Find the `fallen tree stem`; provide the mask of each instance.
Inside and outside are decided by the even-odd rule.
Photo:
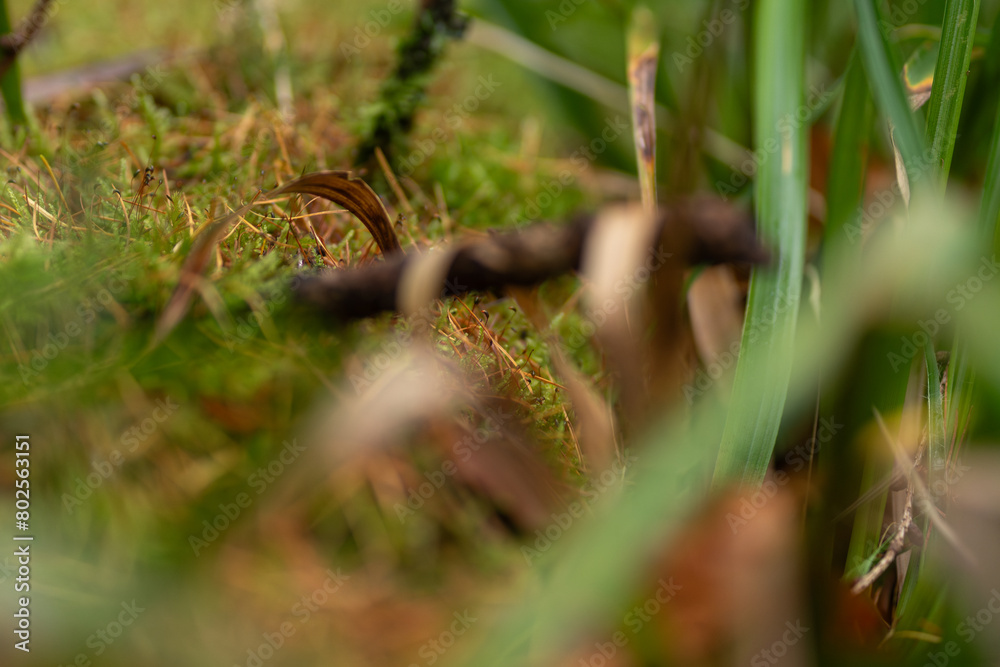
[[[455,247],[440,293],[442,297],[477,291],[502,292],[505,288],[531,286],[579,268],[583,249],[595,219],[595,215],[584,215],[565,225],[536,224],[517,231],[493,234],[484,239],[462,243]],[[758,243],[750,216],[715,200],[696,200],[662,209],[658,217],[660,250],[687,266],[705,263],[763,263],[770,256]],[[356,269],[338,270],[321,276],[299,276],[292,287],[298,303],[315,308],[338,320],[360,319],[399,309],[398,299],[400,283],[408,263],[414,261],[415,255],[400,255]]]

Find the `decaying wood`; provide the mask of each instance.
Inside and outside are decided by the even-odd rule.
[[[597,216],[585,214],[566,225],[536,224],[517,231],[495,234],[484,240],[466,242],[455,247],[441,290],[441,296],[458,295],[474,291],[501,291],[505,288],[531,286],[579,268],[583,248]],[[671,206],[662,206],[658,218],[660,247],[650,250],[671,254],[668,264],[689,266],[702,263],[763,263],[770,256],[757,240],[751,216],[714,199],[695,199]],[[299,303],[317,308],[339,320],[359,319],[399,309],[398,297],[401,280],[407,266],[416,256],[411,254],[393,256],[382,262],[356,269],[335,271],[325,275],[300,277],[292,287]]]

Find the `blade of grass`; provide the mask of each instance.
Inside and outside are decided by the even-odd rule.
[[[28,121],[23,101],[18,62],[14,60],[7,72],[0,79],[0,92],[4,100],[6,115],[12,126],[26,125]],[[5,35],[11,33],[12,27],[9,17],[6,0],[0,0],[0,35]]]
[[[954,151],[971,54],[975,40],[980,0],[948,0],[945,6],[940,49],[935,69],[928,110],[926,133],[937,168],[937,192],[944,193]],[[949,414],[946,420],[938,366],[932,340],[925,347],[925,363],[927,375],[929,485],[936,502],[946,498],[948,474],[948,449],[947,434],[950,430],[957,433],[959,417],[968,414],[967,408],[970,403],[974,373],[968,365],[968,355],[961,337],[957,336],[953,348],[953,359],[949,369],[950,389],[954,394],[949,401]],[[924,596],[913,596],[913,591],[924,584],[922,573],[923,557],[910,563],[904,583],[905,594],[900,599],[898,613],[905,626],[919,618],[933,619],[932,610],[923,607],[918,603],[928,601]],[[980,228],[986,235],[989,226],[982,220],[993,196],[988,179],[981,212]],[[937,532],[930,534],[929,541],[937,541]],[[992,152],[990,167],[996,168]]]
[[[970,60],[975,37],[979,8],[979,0],[948,0],[945,10],[940,51],[935,71],[927,119],[927,135],[938,164],[940,177],[940,188],[944,187],[950,167],[955,144]]]
[[[965,431],[975,388],[976,374],[970,363],[969,348],[963,332],[960,328],[956,333],[948,368],[948,382],[947,411],[945,417],[945,432],[958,434]],[[1000,248],[1000,104],[997,104],[988,160],[978,221],[981,247],[985,249],[992,248],[995,255]],[[994,32],[990,46],[992,52],[1000,43],[1000,34]],[[962,443],[957,441],[954,445],[956,456]]]
[[[903,405],[906,396],[909,364],[903,364],[895,373],[887,362],[889,355],[899,352],[899,334],[880,331],[868,335],[856,351],[858,375],[854,380],[857,387],[838,408],[843,413],[845,426],[840,443],[844,449],[844,463],[854,468],[861,466],[860,485],[852,488],[853,497],[871,497],[857,508],[852,525],[846,560],[848,568],[853,568],[866,561],[882,542],[883,521],[889,486],[879,486],[892,472],[892,461],[881,449],[869,447],[854,457],[848,453],[870,425],[873,408],[882,414],[895,414]],[[856,473],[849,469],[841,469],[841,475],[850,474],[852,483],[858,484]]]
[[[984,139],[993,133],[996,106],[1000,96],[1000,13],[997,13],[989,29],[981,28],[977,32],[980,36],[986,31],[989,35],[989,41],[985,46],[979,67],[973,69],[968,82],[963,105],[964,109],[958,132],[958,140],[954,158],[959,160],[958,167],[964,172],[969,164],[974,164],[988,155],[989,146],[984,144]],[[985,20],[986,15],[981,15],[981,20]],[[976,49],[973,53],[975,61]]]
[[[926,172],[935,162],[928,160],[925,139],[918,129],[915,113],[911,109],[902,81],[902,69],[895,50],[880,27],[890,24],[880,19],[875,2],[869,0],[854,0],[858,22],[858,42],[871,91],[881,115],[888,121],[897,158],[901,162],[906,174],[906,181],[901,180],[900,187],[906,201],[910,200],[908,181],[916,181],[916,175]],[[867,395],[862,395],[855,406],[859,419],[869,420],[864,413],[874,408],[887,415],[903,406],[909,374],[903,372],[889,372],[884,360],[899,350],[894,336],[879,336],[872,339],[862,352],[873,361],[869,377],[857,380],[865,387],[876,385]],[[880,543],[887,492],[883,492],[858,509],[853,524],[847,555],[848,568],[864,561]],[[892,464],[876,451],[869,451],[865,456],[860,492],[864,494],[888,475]],[[914,194],[921,195],[927,188],[919,188]],[[864,421],[859,421],[855,428],[863,427]]]
[[[870,132],[874,108],[861,57],[856,46],[845,76],[843,99],[837,122],[833,151],[831,155],[827,195],[827,220],[824,232],[824,246],[828,247],[834,236],[846,231],[852,233],[846,227],[858,219],[864,195]]]
[[[879,27],[880,23],[875,4],[872,0],[855,0],[855,7],[858,19],[858,37],[867,75],[873,94],[882,113],[892,124],[894,131],[894,139],[908,174],[916,174],[925,167],[922,160],[925,150],[925,144],[904,92],[900,76],[901,66]]]
[[[859,477],[855,471],[858,466],[849,446],[870,420],[871,405],[876,405],[891,412],[901,403],[905,387],[882,371],[887,353],[893,351],[896,339],[872,334],[864,339],[857,353],[858,362],[854,366],[867,376],[857,379],[857,390],[844,400],[825,405],[823,409],[829,418],[845,426],[834,438],[833,455],[821,459],[820,463],[826,474],[845,481],[838,487],[841,499],[830,498],[823,506],[828,512],[857,497],[871,499],[858,503],[853,521],[845,574],[851,579],[863,576],[876,562],[886,497],[885,488],[878,490],[889,469],[884,457],[866,456],[860,477],[860,488],[852,486]],[[874,107],[860,45],[856,45],[845,76],[845,85],[830,163],[827,196],[827,217],[822,254],[823,278],[825,284],[833,261],[832,252],[839,246],[851,246],[847,260],[860,264],[862,257],[857,240],[862,236],[861,209],[864,200],[868,150],[874,112]],[[839,576],[840,570],[832,557],[825,557],[820,561],[831,576]],[[824,302],[821,316],[826,319],[830,295],[824,284]],[[826,391],[826,382],[821,382],[821,395],[833,397],[836,392]],[[824,533],[825,526],[817,531],[817,537],[829,539]],[[828,552],[834,546],[828,541]]]
[[[1000,103],[997,107],[991,142],[989,157],[979,218],[979,229],[986,247],[992,247],[994,252],[1000,252]],[[1000,44],[1000,33],[995,37]]]
[[[942,26],[942,38],[931,91],[926,131],[938,169],[937,190],[944,194],[956,141],[969,64],[974,41],[979,10],[979,0],[947,0]],[[927,375],[929,484],[935,503],[946,497],[948,444],[946,435],[949,424],[945,419],[939,371],[932,340],[925,347],[925,362]],[[971,372],[966,366],[967,358],[960,339],[955,341],[957,368],[954,373],[956,381],[961,385],[972,381]],[[905,585],[908,593],[920,584],[923,560],[922,556],[908,567]],[[901,616],[922,615],[930,612],[911,605],[914,598],[908,595],[901,599],[899,609]],[[959,410],[969,401],[963,387],[958,403]],[[931,533],[929,540],[937,540],[937,533]]]
[[[737,364],[731,411],[728,415],[714,477],[715,484],[734,482],[747,486],[757,486],[764,481],[782,417],[789,382],[803,267],[807,206],[807,134],[802,123],[788,122],[803,108],[806,16],[805,4],[791,0],[764,0],[757,7],[754,55],[757,85],[755,92],[755,139],[758,146],[771,153],[760,165],[755,210],[761,235],[775,250],[773,268],[753,271],[740,355]]]
[[[643,208],[650,214],[655,214],[657,201],[656,192],[656,134],[655,89],[656,72],[659,59],[659,44],[656,38],[655,17],[647,7],[638,7],[633,14],[628,43],[628,73],[629,95],[632,116],[633,132]]]
[[[572,61],[557,55],[518,35],[478,18],[466,36],[468,42],[494,52],[553,82],[587,97],[611,109],[627,112],[627,87],[583,67]],[[746,149],[715,129],[707,126],[704,130],[706,153],[737,171],[746,154]],[[675,115],[665,106],[658,103],[656,109],[658,123],[662,128],[675,123]]]
[[[990,144],[990,151],[979,214],[979,229],[982,239],[982,248],[992,248],[994,253],[1000,251],[1000,104],[997,103],[993,133]],[[974,378],[974,373],[967,365],[966,351],[960,337],[956,337],[956,345],[953,351],[949,368],[949,387],[950,395],[947,425],[948,432],[953,432],[957,425],[960,430],[962,425],[957,423],[960,417],[968,412]],[[1000,34],[994,33],[991,47],[995,44],[1000,45]]]
[[[941,377],[933,343],[929,341],[925,348],[925,361],[927,380],[928,419],[927,423],[928,439],[928,451],[930,468],[929,479],[929,486],[937,501],[937,496],[943,495],[946,482],[946,471],[947,443],[943,407],[943,398],[941,390]]]

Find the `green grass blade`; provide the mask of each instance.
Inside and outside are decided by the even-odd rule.
[[[940,52],[934,74],[934,78],[927,119],[927,134],[933,153],[937,158],[942,188],[946,181],[953,155],[971,55],[974,43],[979,10],[979,0],[948,0],[945,11]]]
[[[726,423],[715,474],[715,483],[734,481],[747,486],[759,486],[766,474],[784,408],[790,374],[803,267],[807,205],[807,129],[803,123],[788,122],[800,111],[803,104],[806,20],[805,3],[788,0],[763,0],[757,7],[754,57],[757,83],[755,94],[755,143],[769,155],[760,166],[757,188],[756,211],[760,233],[774,251],[773,267],[753,271],[741,352],[736,371],[732,407]]]
[[[970,67],[971,72],[967,85],[953,163],[953,168],[957,167],[964,175],[970,167],[987,158],[990,146],[985,140],[993,134],[996,107],[1000,96],[1000,13],[996,13],[989,28],[980,27],[976,34],[981,37],[985,32],[989,37],[988,42],[983,48],[983,55],[978,60],[978,64]],[[981,25],[986,23],[988,12],[980,15]],[[974,47],[981,46],[981,38]]]
[[[925,143],[903,89],[900,75],[901,67],[895,53],[889,46],[884,35],[879,28],[879,19],[874,2],[870,0],[854,0],[858,19],[858,37],[869,82],[874,96],[882,114],[890,120],[894,128],[894,141],[901,155],[908,174],[919,173],[925,166],[922,160],[925,150]]]
[[[957,438],[965,429],[971,407],[976,377],[975,371],[970,365],[969,350],[961,330],[956,335],[948,368],[948,397],[945,427],[947,434],[954,434]],[[996,108],[994,124],[979,214],[979,230],[982,239],[981,246],[984,250],[992,247],[994,255],[1000,248],[1000,175],[1000,103]],[[991,43],[991,48],[1000,43],[1000,35],[994,34]]]
[[[926,157],[926,143],[911,109],[903,86],[901,66],[879,25],[889,25],[880,21],[875,2],[868,0],[854,0],[858,21],[858,41],[871,91],[880,112],[893,128],[893,142],[909,176],[925,172],[930,165]],[[886,355],[898,352],[898,340],[884,333],[868,340],[861,353],[864,358],[872,360],[869,370],[871,376],[860,383],[869,388],[873,383],[877,386],[857,398],[854,411],[858,421],[848,428],[845,438],[869,422],[872,407],[882,414],[890,414],[902,406],[906,392],[907,374],[903,368],[889,370]],[[855,514],[847,555],[847,570],[861,565],[877,549],[882,537],[882,528],[887,491],[883,491],[859,508]],[[891,470],[892,461],[879,450],[866,451],[859,493],[863,494],[878,485]]]
[[[924,623],[941,624],[943,596],[939,583],[924,575],[928,560],[928,555],[940,547],[941,535],[938,530],[929,530],[927,517],[918,517],[915,523],[924,532],[929,533],[923,548],[909,561],[897,608],[897,627],[906,629],[915,628]],[[927,418],[929,474],[928,487],[936,503],[941,507],[946,500],[948,475],[947,463],[948,445],[939,370],[933,343],[929,342],[924,348],[927,383],[928,413]]]
[[[852,238],[860,235],[859,214],[863,200],[871,126],[874,110],[868,83],[860,55],[856,48],[845,76],[843,99],[837,122],[834,144],[831,156],[827,192],[827,219],[824,235],[824,246],[829,247],[830,241],[839,234],[846,233]]]
[[[925,347],[925,361],[927,377],[928,418],[927,425],[929,446],[928,453],[930,467],[929,486],[934,495],[943,495],[946,478],[947,443],[943,405],[943,396],[941,390],[940,373],[933,343],[929,342]]]
[[[18,62],[15,61],[0,79],[0,93],[4,101],[6,115],[10,123],[15,126],[27,124],[27,116],[21,91],[21,85]],[[12,28],[5,0],[0,0],[0,35],[9,34]]]
[[[971,367],[968,348],[962,335],[958,332],[951,350],[947,372],[947,396],[945,418],[945,432],[947,437],[960,438],[965,430],[969,420],[976,377],[975,370]],[[956,447],[962,443],[958,442]]]
[[[862,235],[861,206],[864,200],[868,147],[874,113],[874,106],[859,46],[857,46],[845,76],[845,86],[830,163],[827,196],[827,222],[824,237],[823,255],[824,283],[833,258],[828,255],[839,245],[851,247],[850,261],[859,263],[862,259],[858,242]],[[892,413],[902,404],[906,380],[886,371],[886,355],[894,351],[898,341],[883,335],[871,335],[864,340],[856,353],[858,360],[855,367],[865,376],[858,378],[858,388],[848,398],[825,408],[831,418],[843,424],[844,429],[835,436],[836,460],[828,458],[820,464],[829,467],[828,473],[845,480],[843,502],[850,502],[878,484],[887,473],[891,464],[877,452],[866,452],[861,475],[851,472],[859,459],[850,456],[850,444],[871,420],[872,405],[884,413]],[[852,578],[865,574],[874,561],[880,539],[886,494],[881,493],[857,508],[852,524],[852,535],[847,556],[847,577]],[[845,484],[849,473],[852,484]],[[820,391],[827,396],[826,386]],[[824,304],[824,314],[829,304]]]
[[[893,462],[885,443],[866,447],[853,456],[858,440],[872,423],[873,409],[884,415],[897,413],[904,403],[906,394],[909,364],[902,364],[894,368],[888,360],[892,354],[898,354],[900,342],[898,334],[877,330],[867,335],[855,351],[857,375],[853,378],[857,386],[837,407],[845,426],[836,443],[843,449],[837,454],[846,459],[850,468],[850,484],[847,498],[852,502],[872,491],[891,473]],[[856,509],[852,525],[847,554],[847,569],[855,568],[867,560],[883,540],[883,521],[888,489],[883,489]],[[860,481],[853,470],[858,465],[861,470]],[[842,469],[839,474],[844,475],[849,471]],[[864,265],[855,258],[856,266]]]
[[[993,252],[1000,251],[1000,105],[998,103],[991,141],[989,157],[979,218],[980,231],[987,246],[992,239]],[[1000,34],[994,38],[1000,43]]]
[[[927,125],[927,134],[939,162],[942,188],[946,182],[955,146],[968,69],[975,37],[979,10],[979,0],[948,0],[943,21],[941,48],[935,71]],[[949,374],[955,383],[949,418],[945,421],[942,417],[938,428],[929,430],[931,443],[930,456],[932,481],[944,482],[947,428],[956,426],[966,413],[974,377],[970,369],[966,367],[967,357],[959,337],[954,346],[955,359]],[[989,198],[996,198],[997,189],[988,182],[984,194],[981,218],[987,216],[988,208],[997,206],[999,202],[991,202]],[[929,401],[934,398],[933,389],[930,385],[932,368],[928,358]],[[997,169],[996,155],[991,153],[989,170]],[[980,224],[985,236],[991,226],[982,218]],[[935,415],[933,408],[929,417],[929,428],[935,426]],[[937,397],[940,402],[940,392],[938,388]]]

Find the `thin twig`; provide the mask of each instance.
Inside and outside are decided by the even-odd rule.
[[[858,594],[869,587],[887,570],[903,547],[905,543],[905,536],[912,523],[912,503],[914,491],[913,483],[907,485],[906,499],[903,513],[896,532],[885,553],[878,563],[855,583],[851,590],[852,594]]]
[[[917,462],[911,462],[907,457],[901,446],[891,436],[880,413],[876,409],[874,413],[880,429],[892,448],[895,457],[897,462],[903,470],[913,489],[921,509],[926,513],[931,524],[939,530],[944,537],[967,563],[974,567],[978,567],[978,561],[969,549],[963,544],[949,524],[943,519],[933,501],[929,491],[915,469],[922,456],[922,451],[918,453]]]
[[[449,251],[451,257],[439,296],[452,296],[474,291],[502,291],[509,287],[531,286],[579,268],[583,249],[597,217],[587,214],[564,226],[536,224],[514,232],[492,235],[483,240],[458,244]],[[751,217],[714,199],[703,199],[662,207],[658,218],[660,250],[673,261],[689,267],[700,263],[767,262],[769,255],[756,238]],[[399,309],[400,285],[409,264],[420,259],[419,255],[394,254],[383,261],[356,269],[336,271],[319,276],[298,277],[293,288],[297,300],[339,320],[359,319]]]

